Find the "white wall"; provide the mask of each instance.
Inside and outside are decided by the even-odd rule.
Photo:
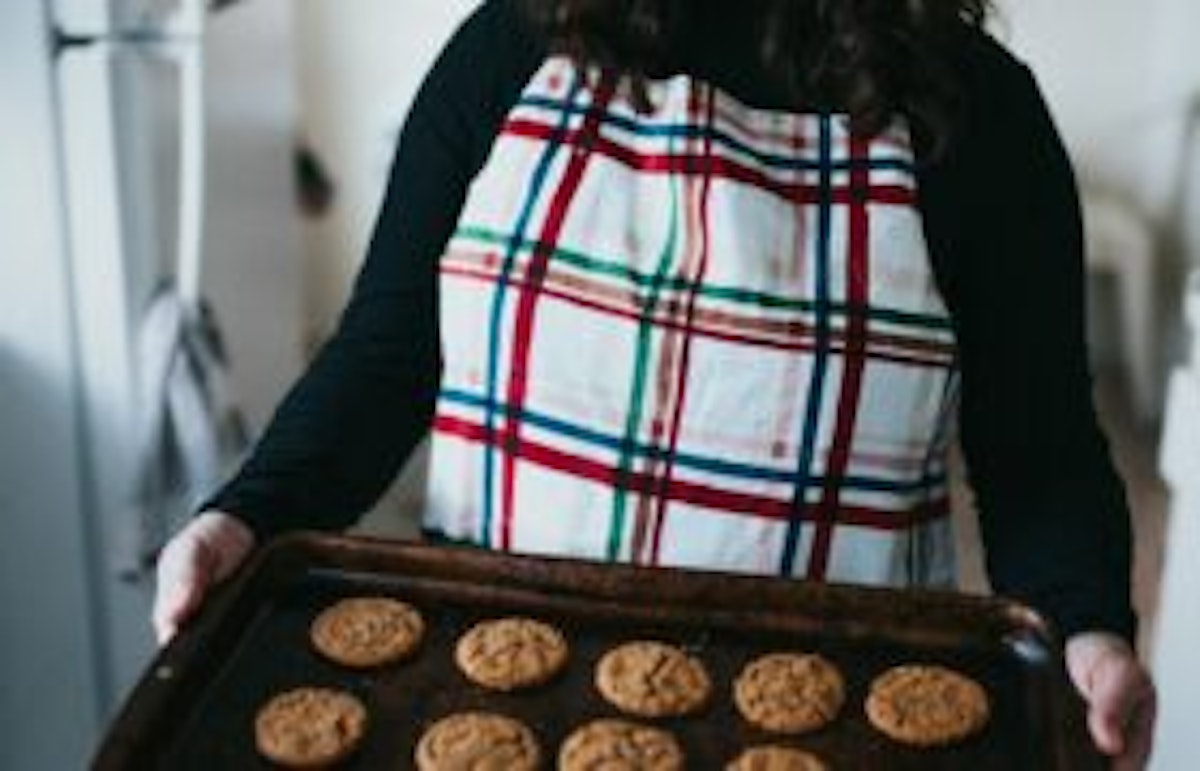
[[[337,192],[333,208],[324,218],[310,222],[306,236],[309,270],[306,280],[307,333],[312,344],[327,335],[344,303],[350,283],[362,259],[387,178],[398,129],[422,79],[436,55],[457,24],[477,4],[476,0],[353,0],[349,3],[334,3],[327,0],[297,0],[295,10],[301,135],[324,163]]]
[[[1136,405],[1144,418],[1159,417],[1167,367],[1182,356],[1185,333],[1179,310],[1181,277],[1188,263],[1200,263],[1200,157],[1200,116],[1194,115],[1189,139],[1189,108],[1200,110],[1200,46],[1195,46],[1193,31],[1200,28],[1200,3],[1185,0],[995,0],[1000,8],[997,32],[1034,70],[1066,140],[1085,192],[1099,192],[1123,202],[1148,221],[1154,234],[1157,264],[1152,279],[1156,284],[1149,322],[1154,332],[1151,343],[1139,345],[1132,360],[1143,395]],[[1126,326],[1136,330],[1137,319],[1122,320],[1125,309],[1113,273],[1095,272],[1089,286],[1091,302],[1089,318],[1093,359],[1103,365],[1128,367],[1125,345],[1119,342]]]
[[[1141,203],[1155,219],[1165,216],[1170,195],[1184,170],[1177,165],[1184,139],[1179,135],[1190,99],[1200,92],[1200,50],[1190,32],[1200,28],[1200,3],[1184,0],[1001,0],[1000,35],[1032,66],[1048,98],[1084,181],[1118,191]]]
[[[477,0],[353,0],[354,13],[346,13],[347,5],[323,0],[297,0],[294,9],[300,135],[319,158],[334,187],[333,205],[323,216],[306,221],[304,238],[307,264],[304,299],[304,336],[310,348],[324,340],[335,324],[366,251],[368,240],[385,188],[400,127],[424,75],[455,28],[477,4]],[[409,537],[415,535],[427,454],[419,450],[388,493],[360,523],[360,529],[370,534]]]
[[[215,306],[229,350],[235,391],[253,427],[261,428],[302,366],[301,300],[305,255],[293,194],[292,147],[296,121],[291,0],[257,0],[234,5],[211,18],[208,37],[207,123],[210,146],[208,162],[209,188],[205,236],[205,291]]]

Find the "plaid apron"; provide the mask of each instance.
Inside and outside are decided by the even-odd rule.
[[[956,347],[947,310],[935,287],[916,198],[913,152],[902,122],[871,141],[851,134],[841,116],[754,110],[695,78],[680,76],[651,83],[652,113],[638,114],[610,76],[585,77],[565,58],[551,57],[527,84],[476,179],[440,265],[440,317],[445,372],[434,425],[425,529],[438,536],[500,550],[874,584],[946,584],[954,579],[945,458],[957,390]]]

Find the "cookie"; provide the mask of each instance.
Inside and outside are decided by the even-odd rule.
[[[348,757],[361,742],[366,727],[367,711],[357,698],[347,692],[318,688],[300,688],[279,694],[258,711],[254,725],[256,746],[261,755],[278,765],[296,769],[326,768]]]
[[[827,771],[826,765],[814,755],[798,749],[773,745],[766,745],[748,749],[726,766],[726,771]]]
[[[355,597],[341,600],[323,611],[313,622],[310,629],[310,639],[315,649],[330,660],[344,666],[356,668],[368,668],[395,662],[408,656],[416,649],[424,635],[424,622],[416,609],[405,603],[385,597]]]
[[[739,712],[752,724],[766,730],[780,733],[797,734],[819,729],[835,719],[844,702],[844,683],[841,674],[830,662],[816,654],[777,653],[764,656],[749,663],[741,672],[734,684],[734,699]]]
[[[597,665],[595,680],[597,688],[606,700],[626,713],[644,717],[680,716],[694,712],[704,705],[711,693],[711,681],[703,664],[677,647],[660,642],[638,641],[622,645],[606,653]]]
[[[557,629],[543,622],[525,618],[503,618],[479,623],[461,637],[456,647],[455,662],[467,677],[478,684],[495,690],[506,691],[538,685],[550,679],[565,666],[568,656],[567,642]]]
[[[468,712],[451,715],[438,721],[425,732],[416,747],[415,758],[417,771],[533,771],[540,765],[540,751],[534,733],[521,722],[501,715],[479,712]]]
[[[879,731],[900,742],[921,747],[942,746],[960,741],[978,732],[987,724],[990,714],[989,700],[986,691],[974,680],[945,667],[922,665],[907,665],[894,668],[877,677],[871,685],[865,708],[869,720]]]
[[[558,771],[590,771],[594,769],[611,769],[625,771],[681,771],[684,767],[684,753],[675,738],[667,731],[618,719],[600,719],[587,724],[571,733],[561,746],[558,761]]]

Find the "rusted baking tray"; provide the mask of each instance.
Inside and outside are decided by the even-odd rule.
[[[818,585],[794,581],[527,558],[475,550],[302,534],[281,540],[261,553],[244,574],[154,661],[109,732],[95,760],[95,771],[221,771],[270,768],[254,751],[253,722],[256,711],[277,692],[304,685],[336,686],[357,694],[367,706],[371,720],[364,742],[345,769],[411,769],[414,748],[422,730],[436,719],[461,710],[485,708],[523,719],[537,732],[549,769],[565,735],[589,718],[617,715],[592,686],[595,662],[611,646],[638,637],[679,643],[705,661],[716,689],[707,711],[691,717],[658,722],[680,738],[691,769],[720,769],[744,747],[780,739],[745,724],[732,705],[731,684],[743,665],[758,654],[782,650],[817,651],[841,667],[848,697],[841,716],[828,728],[787,742],[823,757],[831,770],[894,771],[1090,771],[1104,767],[1087,740],[1080,704],[1066,683],[1059,651],[1041,619],[1024,607],[996,599]],[[880,735],[866,721],[862,706],[871,679],[890,666],[910,662],[942,663],[976,677],[992,695],[993,717],[984,733],[956,747],[933,750],[910,749]],[[454,667],[453,649],[458,636],[479,619],[523,613],[558,624],[569,640],[572,658],[567,670],[545,686],[521,694],[494,694],[473,685]],[[418,656],[406,662],[365,673],[345,670],[318,657],[307,643],[311,619],[337,598],[365,593],[392,595],[420,607],[429,629]]]

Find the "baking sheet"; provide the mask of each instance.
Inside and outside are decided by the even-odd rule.
[[[945,594],[817,585],[793,581],[520,557],[476,550],[302,534],[274,543],[153,663],[108,734],[93,764],[98,771],[268,769],[253,747],[255,712],[277,692],[309,684],[347,689],[363,699],[372,720],[360,751],[341,767],[349,769],[411,769],[414,748],[424,728],[444,715],[465,710],[491,710],[522,719],[537,733],[549,769],[565,735],[591,718],[619,714],[598,695],[592,683],[595,663],[611,647],[632,639],[657,639],[680,644],[705,661],[716,690],[708,708],[696,716],[652,722],[673,731],[684,747],[690,769],[720,769],[746,746],[768,742],[791,744],[818,754],[831,768],[888,771],[967,769],[974,771],[1096,771],[1104,767],[1086,737],[1080,705],[1063,676],[1061,657],[1044,623],[1030,610],[1002,600]],[[935,750],[907,748],[871,729],[861,709],[871,680],[892,665],[914,662],[945,664],[978,679],[990,693],[994,713],[986,732],[957,746]],[[839,719],[826,729],[793,740],[752,728],[735,712],[730,685],[744,664],[761,654],[784,650],[817,651],[840,667],[846,682],[847,700]],[[458,637],[477,621],[511,614],[530,615],[559,625],[571,645],[571,661],[561,676],[536,689],[508,694],[491,693],[471,683],[455,667],[452,654]],[[417,656],[406,662],[367,672],[346,670],[319,657],[308,645],[308,626],[318,613],[338,598],[380,593],[416,604],[427,621],[427,635]]]

